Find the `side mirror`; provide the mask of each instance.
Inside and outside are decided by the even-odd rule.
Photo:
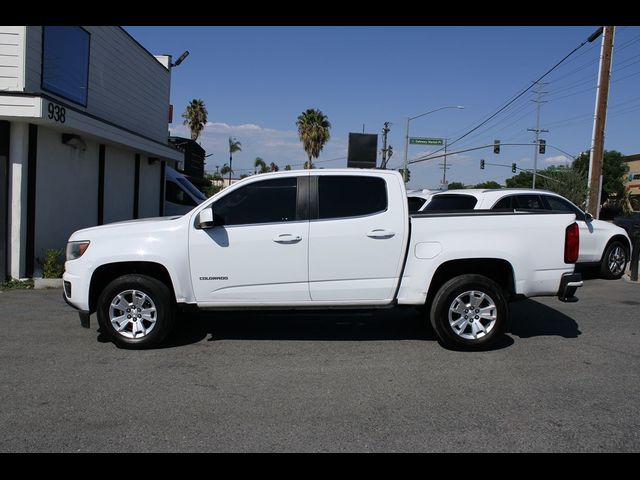
[[[591,213],[585,212],[585,219],[588,223],[589,222],[593,221],[594,217],[590,214]]]
[[[209,206],[200,212],[197,217],[195,224],[196,228],[201,229],[214,228],[214,222],[213,207]]]

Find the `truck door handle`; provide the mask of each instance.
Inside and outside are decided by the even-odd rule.
[[[366,234],[367,236],[371,238],[382,239],[390,238],[394,236],[395,236],[395,232],[383,229],[374,229]]]
[[[281,234],[273,238],[273,241],[277,243],[285,244],[296,243],[302,241],[302,237],[298,235],[286,234]]]

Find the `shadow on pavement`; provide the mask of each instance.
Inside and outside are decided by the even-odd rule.
[[[561,312],[546,305],[542,304],[530,299],[511,304],[511,318],[506,331],[521,338],[527,338],[539,336],[560,336],[564,338],[577,338],[581,333],[575,320]]]
[[[339,312],[327,311],[305,312],[278,311],[258,312],[200,312],[192,314],[182,314],[175,331],[163,347],[174,347],[198,342],[208,337],[208,341],[225,340],[291,340],[314,341],[322,340],[339,341],[406,340],[404,339],[435,340],[435,336],[428,324],[416,309],[395,309],[366,312],[362,311]]]
[[[160,348],[172,348],[197,343],[205,339],[209,341],[228,340],[334,341],[437,340],[429,322],[419,310],[411,308],[367,311],[324,311],[304,312],[282,311],[244,311],[181,313],[174,331]],[[560,336],[566,338],[576,338],[581,333],[575,320],[552,308],[532,300],[526,300],[511,304],[511,318],[506,332],[521,338],[540,336]],[[509,335],[505,335],[488,350],[499,350],[510,346],[515,342]],[[108,337],[100,332],[98,342],[110,342]]]

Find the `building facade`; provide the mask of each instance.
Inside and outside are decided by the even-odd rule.
[[[171,56],[153,56],[121,27],[39,26],[0,27],[0,279],[40,276],[45,250],[64,248],[69,235],[77,229],[118,221],[162,215],[164,202],[164,169],[182,160],[183,155],[168,144],[169,103],[171,72]]]
[[[624,160],[629,167],[629,171],[626,180],[626,187],[631,197],[632,208],[636,211],[640,211],[640,154],[625,156]]]

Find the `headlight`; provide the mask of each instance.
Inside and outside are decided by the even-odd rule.
[[[84,254],[88,247],[90,243],[89,241],[76,241],[72,242],[68,242],[66,249],[66,261],[74,260],[80,257]]]

